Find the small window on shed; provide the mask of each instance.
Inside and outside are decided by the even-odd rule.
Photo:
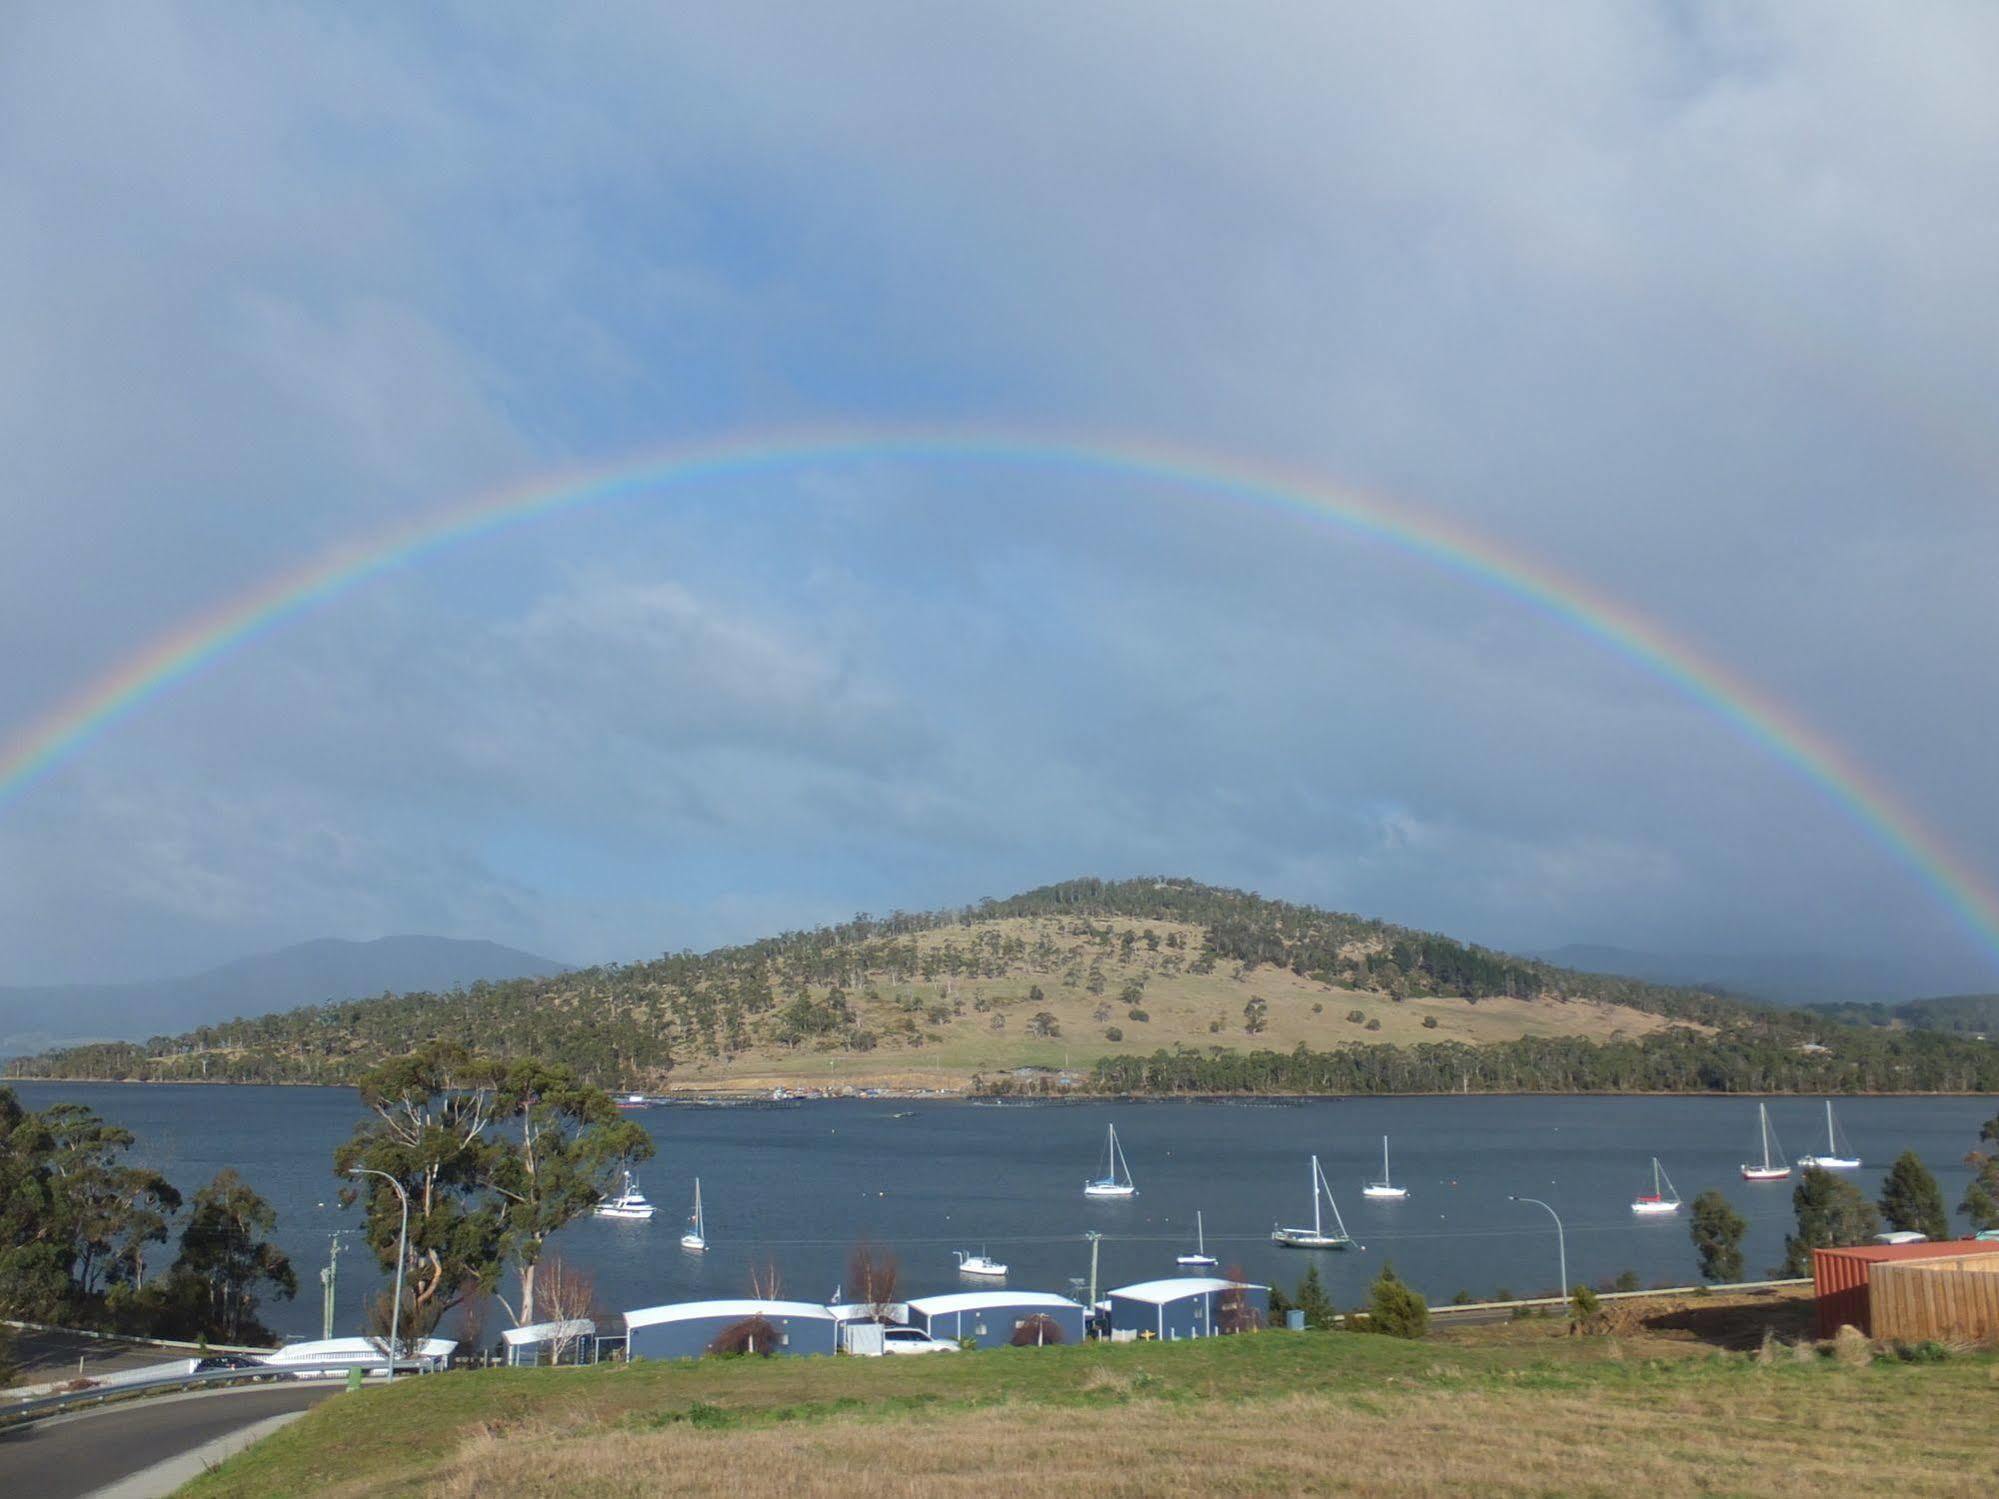
[[[982,1319],[975,1322],[974,1328],[975,1334],[983,1336],[987,1333],[987,1327]]]

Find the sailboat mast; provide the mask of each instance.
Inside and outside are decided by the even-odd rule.
[[[1317,1238],[1322,1232],[1319,1179],[1320,1169],[1317,1155],[1311,1157],[1310,1165],[1312,1180],[1311,1184],[1314,1213],[1314,1234]]]
[[[1204,1229],[1201,1211],[1197,1209],[1197,1253],[1205,1254]]]
[[[1388,1141],[1388,1137],[1383,1135],[1383,1185],[1389,1184],[1390,1180]]]
[[[1834,1124],[1832,1106],[1828,1098],[1825,1107],[1826,1111],[1827,1141],[1826,1155],[1831,1156],[1837,1156],[1838,1152],[1834,1132]]]

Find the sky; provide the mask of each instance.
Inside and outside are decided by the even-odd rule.
[[[1999,539],[1999,92],[1999,11],[1983,4],[1283,5],[876,3],[663,7],[600,5],[11,7],[0,37],[0,740],[188,621],[353,539],[490,494],[700,441],[804,425],[953,424],[1153,439],[1367,489],[1574,576],[1755,684],[1891,788],[1974,869],[1999,882],[1999,810],[1991,791]],[[1152,480],[881,456],[794,465],[576,507],[438,551],[250,639],[120,721],[0,807],[0,983],[122,980],[186,971],[302,938],[416,932],[496,939],[572,962],[643,958],[852,915],[957,904],[1078,875],[1182,874],[1523,950],[1583,941],[1673,953],[1796,953],[1902,964],[1912,993],[1999,987],[1999,959],[1843,807],[1667,682],[1499,592],[1342,529]]]

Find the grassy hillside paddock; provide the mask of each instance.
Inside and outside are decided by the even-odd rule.
[[[1736,1341],[1762,1317],[1798,1327],[1795,1301],[1717,1318],[1723,1307],[1654,1317],[1615,1336],[1576,1338],[1551,1320],[1439,1333],[1417,1344],[1346,1333],[1270,1333],[1196,1343],[1107,1345],[894,1359],[730,1360],[448,1374],[337,1397],[183,1491],[195,1499],[287,1495],[503,1495],[968,1496],[1188,1496],[1286,1493],[1407,1495],[1684,1493],[1972,1495],[1999,1485],[1999,1445],[1991,1434],[1999,1361],[1960,1352],[1938,1363],[1850,1362],[1808,1344],[1747,1353],[1716,1346],[1711,1329],[1725,1326]]]

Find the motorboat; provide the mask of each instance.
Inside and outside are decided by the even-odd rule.
[[[599,1202],[593,1210],[596,1216],[621,1220],[648,1221],[654,1216],[656,1210],[638,1189],[635,1177],[628,1168],[623,1173],[621,1191],[615,1196]]]

